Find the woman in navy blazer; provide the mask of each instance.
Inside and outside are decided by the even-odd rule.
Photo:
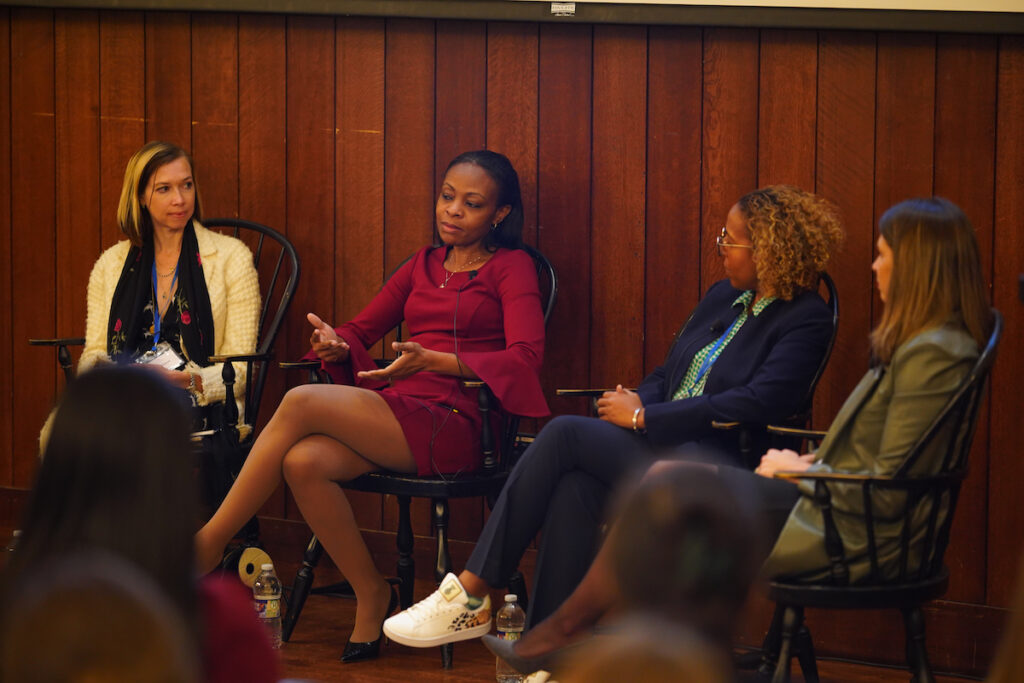
[[[770,186],[745,195],[731,209],[716,242],[728,279],[713,284],[671,347],[665,363],[648,376],[635,393],[620,386],[598,399],[598,418],[562,416],[548,423],[514,467],[462,575],[450,574],[432,596],[385,622],[384,632],[405,645],[424,647],[476,637],[490,630],[489,587],[505,586],[529,543],[543,529],[528,622],[536,623],[553,611],[581,580],[596,552],[605,503],[611,490],[631,473],[644,470],[662,449],[696,443],[735,464],[735,434],[713,430],[711,420],[765,422],[783,420],[798,410],[832,335],[832,314],[815,291],[819,275],[843,236],[835,208],[825,200],[792,186]]]

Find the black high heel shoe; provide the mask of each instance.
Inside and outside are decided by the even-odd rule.
[[[398,597],[395,587],[391,585],[390,599],[387,610],[381,623],[381,632],[376,640],[368,642],[354,642],[350,640],[346,643],[343,653],[340,658],[343,663],[350,663],[373,659],[379,656],[381,644],[384,637],[383,630],[383,623],[395,610],[398,604]]]

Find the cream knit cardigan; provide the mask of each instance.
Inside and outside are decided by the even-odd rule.
[[[195,222],[196,237],[213,316],[215,355],[247,354],[255,351],[260,303],[259,285],[251,251],[238,239],[208,230]],[[103,252],[93,267],[88,285],[86,341],[77,372],[83,372],[99,363],[110,361],[107,351],[106,337],[111,303],[131,242],[123,240]],[[184,370],[200,375],[203,389],[196,401],[201,405],[223,401],[226,395],[222,377],[223,363],[202,367],[189,360]],[[246,364],[236,362],[234,392],[241,416],[246,379]]]

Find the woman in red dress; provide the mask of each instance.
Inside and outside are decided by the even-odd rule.
[[[355,624],[343,658],[345,662],[378,656],[382,621],[395,608],[396,598],[366,548],[343,490],[335,484],[378,469],[423,474],[471,471],[480,465],[479,428],[475,391],[464,389],[461,379],[482,379],[488,383],[504,410],[520,415],[540,417],[548,413],[539,380],[545,330],[533,260],[519,248],[524,217],[517,174],[505,156],[485,150],[460,154],[447,168],[436,204],[436,229],[440,245],[422,249],[399,268],[365,309],[353,320],[335,329],[312,313],[311,357],[318,357],[338,384],[301,386],[289,391],[256,442],[235,483],[219,509],[195,537],[201,570],[213,569],[225,545],[285,478],[305,519],[351,585],[358,600]],[[378,369],[366,351],[404,318],[410,333],[408,341],[392,344],[400,356],[386,369]]]

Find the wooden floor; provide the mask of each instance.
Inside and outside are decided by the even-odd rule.
[[[494,659],[477,639],[455,645],[454,668],[448,671],[441,669],[439,649],[413,649],[389,642],[378,660],[344,665],[338,660],[353,623],[354,603],[351,599],[314,595],[309,598],[290,641],[284,645],[281,651],[285,674],[290,677],[319,681],[384,682],[402,682],[415,681],[419,683],[468,681],[481,682],[494,680]],[[837,662],[819,661],[819,672],[822,683],[909,682],[909,673],[898,670]],[[962,678],[938,676],[937,683],[948,683],[967,680]],[[422,586],[417,585],[416,596],[425,595],[429,587],[424,581]],[[793,682],[798,683],[804,680],[795,664]]]

